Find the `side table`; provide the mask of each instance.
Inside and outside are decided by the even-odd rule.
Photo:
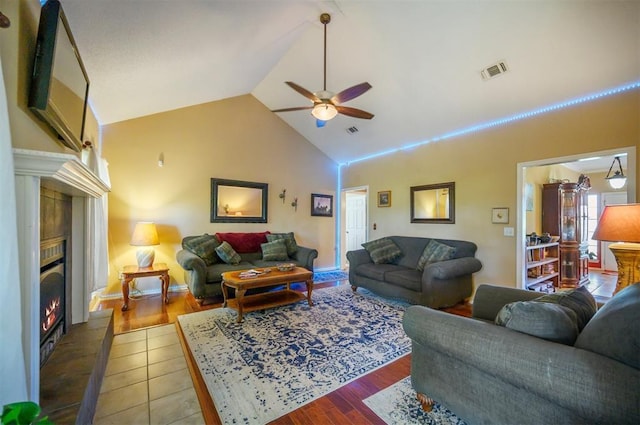
[[[121,271],[119,276],[122,284],[123,302],[122,311],[128,310],[129,294],[129,284],[133,279],[137,278],[155,276],[159,276],[162,283],[162,298],[164,303],[168,303],[168,299],[169,273],[168,274],[169,269],[165,263],[155,263],[150,267],[139,267],[136,265],[126,265]]]

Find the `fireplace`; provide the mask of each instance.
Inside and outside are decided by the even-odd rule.
[[[66,304],[67,306],[65,271],[65,248],[66,244],[63,238],[41,243],[40,296],[40,367],[44,364],[65,332],[68,321],[66,317]]]
[[[19,262],[21,286],[23,346],[29,400],[38,401],[40,397],[41,333],[42,326],[40,308],[41,273],[43,269],[39,254],[42,248],[42,241],[50,242],[57,238],[63,239],[65,256],[62,267],[56,272],[64,276],[65,286],[64,301],[65,311],[62,329],[87,321],[89,316],[90,289],[95,284],[93,245],[96,232],[93,216],[96,203],[93,199],[100,198],[109,191],[109,186],[101,180],[74,155],[18,149],[13,148],[14,159]],[[41,196],[43,186],[68,196],[71,210],[60,220],[68,226],[62,234],[51,234],[41,228],[41,221],[60,216],[54,212]],[[47,339],[56,332],[55,328]]]

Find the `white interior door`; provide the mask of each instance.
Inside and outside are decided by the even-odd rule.
[[[622,192],[612,192],[602,193],[601,199],[600,214],[601,214],[605,206],[609,205],[626,204],[627,202],[627,195],[626,190]],[[603,270],[612,271],[617,271],[617,265],[614,256],[608,246],[613,242],[602,242],[601,250],[602,256],[602,264],[601,266]]]
[[[346,251],[360,249],[362,243],[366,242],[367,220],[367,193],[363,191],[346,192],[345,223],[345,231]]]

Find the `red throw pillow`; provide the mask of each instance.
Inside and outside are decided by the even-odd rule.
[[[237,253],[244,253],[261,252],[261,244],[267,242],[266,235],[271,233],[268,231],[264,232],[254,233],[236,233],[232,232],[226,233],[216,233],[217,238],[222,242],[225,241],[231,245]]]

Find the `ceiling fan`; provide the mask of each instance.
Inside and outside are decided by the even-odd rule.
[[[364,82],[351,87],[344,90],[335,95],[326,89],[327,49],[327,25],[331,20],[331,16],[327,13],[320,14],[320,21],[324,26],[324,81],[323,90],[315,93],[313,93],[297,84],[290,81],[285,82],[290,87],[314,103],[310,106],[295,107],[272,110],[272,112],[283,112],[303,110],[311,110],[312,115],[317,119],[316,123],[318,127],[323,127],[327,121],[335,117],[338,113],[349,116],[362,119],[372,119],[374,115],[366,111],[355,108],[343,106],[341,104],[362,95],[372,87],[368,82]]]

